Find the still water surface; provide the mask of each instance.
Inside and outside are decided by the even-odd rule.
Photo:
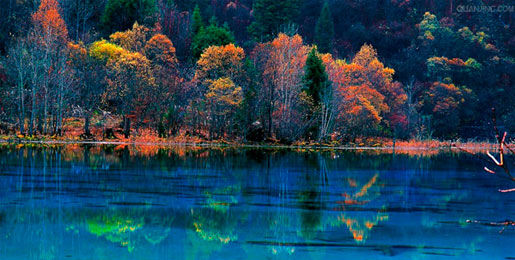
[[[467,220],[500,221],[513,218],[515,214],[515,193],[505,194],[496,191],[500,188],[511,188],[508,181],[488,175],[482,171],[482,162],[470,155],[446,151],[409,152],[385,150],[314,151],[254,149],[244,148],[236,149],[105,145],[101,146],[69,145],[48,146],[30,145],[2,145],[0,151],[0,259],[325,259],[515,259],[515,229],[467,223]]]

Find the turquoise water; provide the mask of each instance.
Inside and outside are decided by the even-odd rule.
[[[515,193],[498,193],[498,188],[512,188],[507,180],[486,174],[482,171],[483,163],[472,156],[449,151],[405,152],[387,150],[343,151],[311,151],[248,149],[168,148],[148,146],[90,146],[72,145],[50,146],[0,146],[0,259],[328,259],[515,259],[515,229],[466,222],[470,220],[490,222],[515,218]]]

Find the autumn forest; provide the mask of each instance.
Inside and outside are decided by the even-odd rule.
[[[508,130],[515,130],[515,59],[514,6],[506,5],[508,1],[320,0],[3,0],[0,12],[0,134],[18,138],[50,137],[94,140],[146,138],[188,140],[291,143],[304,142],[345,144],[358,138],[371,137],[410,140],[457,140],[482,140],[490,137],[491,108],[495,108],[499,125]],[[479,9],[478,5],[491,7]]]

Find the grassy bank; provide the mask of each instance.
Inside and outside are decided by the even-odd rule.
[[[479,151],[494,150],[499,146],[495,143],[489,142],[465,141],[460,140],[454,141],[428,140],[394,140],[390,138],[380,138],[374,137],[358,138],[353,142],[344,143],[336,142],[327,143],[305,142],[297,142],[290,144],[282,144],[276,141],[272,140],[265,142],[244,142],[240,140],[208,140],[196,137],[182,135],[168,138],[160,138],[155,135],[145,134],[143,135],[135,135],[129,138],[117,138],[113,139],[93,138],[84,139],[79,136],[48,136],[0,135],[0,142],[7,143],[30,143],[53,144],[101,144],[124,145],[146,145],[169,146],[175,145],[196,146],[217,146],[234,147],[279,148],[299,148],[322,149],[403,149],[409,150],[426,149],[463,149],[469,151]]]
[[[269,139],[263,142],[249,142],[240,139],[230,140],[219,139],[217,140],[211,140],[190,134],[189,131],[183,130],[179,131],[176,136],[166,137],[168,138],[159,137],[156,131],[147,128],[143,129],[133,130],[129,138],[124,138],[123,130],[114,123],[110,125],[113,134],[112,138],[104,138],[106,128],[98,127],[93,124],[91,128],[91,135],[86,138],[83,134],[83,120],[79,118],[65,118],[63,128],[63,135],[37,135],[31,136],[19,134],[0,135],[0,142],[11,143],[82,144],[146,145],[168,146],[172,145],[205,146],[246,147],[279,148],[340,149],[391,149],[391,148],[408,150],[427,149],[461,149],[473,151],[483,151],[496,149],[498,145],[496,143],[481,141],[453,140],[403,140],[381,137],[357,137],[352,141],[346,142],[334,141],[321,143],[301,141],[285,144],[273,139]]]

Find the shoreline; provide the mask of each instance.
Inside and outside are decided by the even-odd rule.
[[[324,150],[390,150],[394,149],[405,150],[439,150],[448,149],[461,151],[463,149],[476,151],[496,149],[497,144],[489,142],[460,142],[442,141],[432,140],[411,142],[413,141],[405,141],[397,142],[395,146],[391,145],[337,145],[333,146],[325,144],[317,145],[297,145],[275,144],[271,143],[267,144],[224,143],[212,142],[166,142],[144,141],[130,140],[132,141],[115,140],[111,141],[89,140],[39,140],[13,139],[5,139],[0,139],[0,144],[34,144],[49,145],[53,144],[68,145],[80,144],[89,145],[121,145],[144,146],[185,147],[200,147],[208,148],[212,147],[233,148],[246,148],[269,149],[301,149]]]

